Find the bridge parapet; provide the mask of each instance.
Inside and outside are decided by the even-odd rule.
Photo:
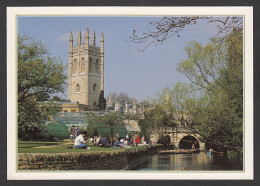
[[[182,127],[160,127],[159,129],[159,133],[170,133],[179,132],[183,132],[192,133],[192,131],[186,128]]]

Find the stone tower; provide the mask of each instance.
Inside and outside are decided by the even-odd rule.
[[[92,46],[89,42],[90,37],[89,34],[89,30],[87,29],[84,37],[83,44],[82,41],[81,30],[78,34],[77,39],[77,43],[75,47],[73,45],[73,35],[71,31],[69,41],[69,67],[68,90],[68,98],[71,102],[76,103],[80,103],[80,104],[96,106],[98,103],[99,95],[102,89],[104,91],[104,37],[102,32],[100,40],[100,47],[96,46],[96,37],[94,31],[92,38]]]

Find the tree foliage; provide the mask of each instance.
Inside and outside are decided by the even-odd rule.
[[[61,60],[56,59],[55,57],[50,57],[46,49],[42,43],[34,41],[27,36],[21,36],[23,37],[18,36],[18,102],[22,102],[25,99],[31,97],[36,97],[45,93],[50,94],[58,92],[63,92],[66,78],[65,71],[64,73],[65,68],[62,64]]]
[[[187,58],[179,63],[177,70],[184,75],[190,80],[190,84],[177,83],[172,89],[166,88],[160,96],[156,99],[148,110],[147,122],[162,123],[160,120],[162,116],[155,116],[154,113],[159,108],[164,108],[157,112],[166,115],[161,111],[164,110],[168,113],[172,113],[175,120],[188,127],[196,134],[200,134],[201,138],[209,147],[232,152],[231,154],[235,154],[242,155],[243,145],[243,17],[228,16],[226,17],[202,16],[183,16],[179,17],[164,17],[160,20],[150,22],[151,27],[147,31],[140,35],[134,29],[133,36],[129,39],[135,43],[143,43],[144,47],[140,50],[144,51],[151,44],[157,45],[174,36],[180,37],[181,31],[186,27],[205,21],[209,23],[216,23],[218,30],[214,38],[212,38],[210,43],[205,46],[195,41],[191,42],[185,49]],[[149,119],[154,116],[155,120]],[[150,125],[156,127],[154,123]]]
[[[102,89],[99,96],[98,107],[100,110],[105,110],[106,108],[106,99],[104,97],[104,92]]]
[[[45,125],[45,121],[51,117],[54,113],[58,111],[57,105],[53,103],[47,103],[41,102],[48,99],[52,93],[63,92],[66,76],[64,72],[65,68],[62,64],[61,61],[49,56],[47,51],[43,44],[40,42],[33,41],[30,37],[25,35],[26,36],[18,36],[18,137],[24,139],[36,139],[43,138],[47,136]]]
[[[109,114],[101,115],[97,115],[93,114],[92,117],[92,122],[93,122],[101,124],[108,125],[110,129],[110,135],[111,139],[115,134],[115,130],[114,132],[116,126],[123,125],[124,123],[122,117],[116,113],[107,113]]]
[[[200,139],[208,144],[209,147],[221,150],[234,152],[241,155],[243,148],[243,45],[242,34],[239,30],[234,30],[225,40],[220,48],[218,43],[212,42],[204,47],[199,42],[191,42],[186,49],[187,54],[187,58],[179,63],[178,70],[187,76],[192,84],[177,83],[172,89],[166,88],[156,101],[156,105],[161,105],[164,109],[173,111],[176,120],[188,127],[195,133],[200,135]]]

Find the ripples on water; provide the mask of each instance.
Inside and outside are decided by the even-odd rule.
[[[239,159],[230,159],[226,156],[224,155],[208,155],[202,152],[201,153],[195,154],[158,154],[150,156],[149,157],[149,161],[148,161],[135,169],[136,170],[176,170],[180,171],[183,167],[187,167],[189,171],[190,170],[243,170],[243,161]]]

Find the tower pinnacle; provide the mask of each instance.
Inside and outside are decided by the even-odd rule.
[[[72,31],[70,32],[69,41],[73,41],[73,36]]]
[[[81,44],[81,30],[78,34],[77,41],[77,46],[80,46]]]
[[[101,35],[100,42],[104,42],[104,36],[102,31]]]
[[[88,50],[89,47],[89,37],[90,39],[89,35],[89,31],[87,27],[84,40],[84,44]]]
[[[95,30],[92,37],[92,45],[95,46],[96,45],[96,41]]]

